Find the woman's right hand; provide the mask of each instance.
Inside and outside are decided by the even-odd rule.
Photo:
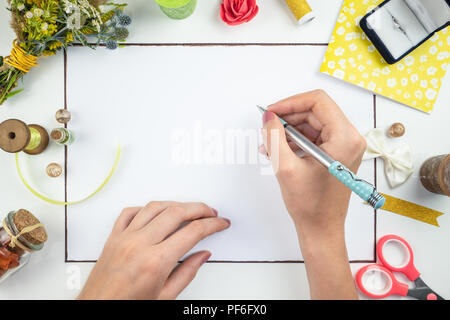
[[[365,141],[334,101],[322,89],[291,97],[271,105],[263,116],[264,150],[271,159],[286,207],[294,222],[297,231],[310,286],[311,298],[324,299],[355,299],[357,296],[350,268],[345,242],[345,223],[351,191],[316,160],[309,155],[300,157],[294,152],[299,148],[287,140],[283,126],[276,115],[280,116],[314,142],[334,159],[340,162],[354,172],[358,171],[366,146]]]
[[[343,228],[351,191],[333,176],[319,162],[309,155],[300,157],[295,153],[299,148],[287,140],[283,126],[276,115],[281,117],[315,143],[334,159],[339,161],[355,173],[358,169],[366,146],[364,139],[346,117],[334,101],[322,89],[291,97],[271,105],[263,117],[265,148],[273,164],[286,206],[297,228],[300,233],[322,231]],[[272,141],[279,142],[272,146]]]

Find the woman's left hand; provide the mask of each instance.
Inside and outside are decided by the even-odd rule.
[[[151,202],[144,207],[125,208],[115,224],[111,234],[98,261],[94,267],[78,299],[174,299],[194,278],[198,270],[210,258],[211,252],[203,251],[193,254],[176,267],[178,261],[185,255],[201,240],[230,226],[230,220],[217,217],[217,211],[203,203],[166,202]]]

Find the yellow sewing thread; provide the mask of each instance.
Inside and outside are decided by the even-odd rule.
[[[36,128],[29,127],[31,138],[30,136],[30,141],[26,147],[25,148],[26,151],[32,150],[36,148],[40,145],[41,141],[41,136],[38,130],[34,129]]]
[[[38,57],[28,54],[18,45],[17,40],[13,40],[13,48],[10,55],[4,58],[4,62],[9,65],[13,67],[26,73],[28,73],[31,68],[37,66],[37,61]]]
[[[108,175],[101,185],[93,192],[84,198],[80,200],[69,202],[55,200],[47,197],[41,194],[32,188],[25,179],[20,169],[19,162],[19,155],[17,152],[15,155],[16,167],[20,178],[22,182],[29,191],[37,197],[46,202],[57,205],[72,205],[80,203],[92,197],[96,194],[106,185],[113,175],[117,167],[121,153],[121,147],[119,143],[118,147],[115,160],[113,166]]]
[[[444,213],[410,202],[403,200],[384,194],[382,194],[386,199],[384,206],[380,209],[388,211],[411,218],[439,227],[439,225],[436,218],[444,214]]]
[[[4,230],[7,232],[10,237],[10,241],[9,245],[12,249],[16,246],[26,251],[31,252],[33,251],[22,243],[18,238],[24,234],[28,233],[38,228],[44,226],[40,223],[38,223],[34,225],[26,227],[20,231],[17,235],[14,235],[12,231],[8,228],[6,221],[6,219],[4,219],[2,223],[3,225]]]
[[[305,0],[285,0],[290,9],[298,21],[301,22],[302,18],[309,14],[312,15],[312,10],[307,1]],[[306,22],[315,17],[311,16],[308,20],[303,22]]]

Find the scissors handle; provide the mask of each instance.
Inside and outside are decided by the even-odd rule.
[[[360,290],[366,295],[372,298],[384,298],[388,296],[394,295],[407,296],[409,289],[408,285],[399,282],[395,277],[391,271],[383,266],[375,264],[371,264],[364,267],[359,270],[356,275],[356,282]],[[366,283],[368,276],[375,274],[373,273],[378,273],[382,275],[386,283],[385,287],[377,290],[377,289],[372,288]]]
[[[404,273],[411,281],[415,281],[420,276],[420,272],[416,268],[413,263],[414,257],[412,249],[408,242],[402,238],[398,236],[394,235],[386,235],[379,239],[377,246],[377,254],[379,259],[384,266],[388,269],[392,271]],[[385,245],[390,242],[395,242],[400,244],[403,249],[404,247],[406,254],[406,261],[401,265],[392,265],[386,258],[383,253]]]

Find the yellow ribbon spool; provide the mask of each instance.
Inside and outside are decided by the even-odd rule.
[[[13,42],[13,48],[10,55],[4,58],[4,62],[9,65],[15,68],[24,72],[25,73],[29,73],[30,69],[38,65],[37,62],[38,57],[26,53],[24,49],[20,47],[20,46],[15,39]]]
[[[27,151],[32,150],[38,147],[41,142],[41,136],[40,132],[36,129],[32,127],[29,127],[30,133],[30,140],[28,144],[25,149]]]

